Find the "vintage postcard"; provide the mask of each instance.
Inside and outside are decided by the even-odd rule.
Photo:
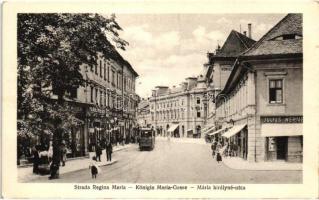
[[[217,1],[162,1],[106,1],[98,3],[83,2],[55,3],[14,3],[7,2],[3,4],[2,133],[2,194],[4,198],[235,198],[318,198],[318,100],[317,87],[318,25],[315,21],[318,17],[318,4],[310,2],[243,2],[235,4],[222,3]]]

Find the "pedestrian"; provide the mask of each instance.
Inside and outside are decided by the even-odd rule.
[[[216,151],[216,142],[213,142],[211,146],[212,153],[213,159],[215,157]]]
[[[53,153],[53,146],[52,141],[49,142],[48,155],[48,162],[50,163],[52,161]]]
[[[107,141],[106,147],[106,151],[107,161],[110,161],[111,163],[112,157],[112,153],[113,149],[112,144],[110,141]]]
[[[39,172],[40,157],[39,156],[38,145],[37,145],[32,148],[33,160],[33,173],[38,174]]]
[[[66,161],[66,157],[67,151],[66,146],[64,141],[62,141],[60,148],[61,155],[61,159],[60,159],[62,163],[62,166],[65,166]]]
[[[218,150],[216,159],[218,163],[222,161],[222,157],[220,151],[219,152]]]
[[[233,156],[236,157],[237,157],[238,146],[235,142],[233,145]]]
[[[101,162],[101,158],[102,150],[100,145],[99,142],[97,142],[95,150],[96,152],[96,160],[97,162]]]
[[[93,156],[92,160],[89,166],[89,168],[91,172],[92,179],[96,179],[97,175],[97,174],[101,172],[101,170],[98,165],[97,162],[97,160],[95,156]]]

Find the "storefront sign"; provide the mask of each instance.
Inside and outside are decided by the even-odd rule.
[[[303,123],[303,116],[266,116],[268,117],[264,116],[266,117],[261,117],[261,122],[264,123]]]
[[[269,138],[268,142],[269,140],[268,145],[268,151],[275,151],[275,148],[276,142],[274,137],[269,137]]]
[[[97,107],[89,107],[89,111],[93,113],[103,114],[104,115],[105,114],[105,110],[103,109],[101,109]]]

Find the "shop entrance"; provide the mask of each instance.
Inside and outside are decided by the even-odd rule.
[[[287,146],[288,138],[286,137],[278,137],[276,138],[277,154],[277,159],[280,160],[285,160],[287,156],[286,157],[287,153]]]

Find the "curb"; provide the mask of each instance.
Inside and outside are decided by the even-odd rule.
[[[99,167],[104,166],[112,165],[118,162],[118,160],[114,160],[114,161],[104,164],[98,165]]]
[[[89,153],[91,152],[88,152],[88,155],[80,157],[70,158],[67,159],[67,161],[78,160],[80,160],[90,158]],[[25,168],[32,167],[33,165],[33,163],[28,163],[30,164],[21,165],[17,165],[17,168]],[[115,152],[120,151],[128,148],[131,147],[131,143],[128,147],[128,145],[123,147],[124,148],[117,149],[112,152]]]
[[[254,168],[256,169],[247,167],[245,168],[246,167],[241,167],[231,166],[231,164],[226,162],[223,159],[222,163],[226,166],[231,169],[238,170],[255,171],[303,171],[302,167],[297,169],[285,168],[279,169],[281,168],[264,168],[266,167],[258,168]]]

